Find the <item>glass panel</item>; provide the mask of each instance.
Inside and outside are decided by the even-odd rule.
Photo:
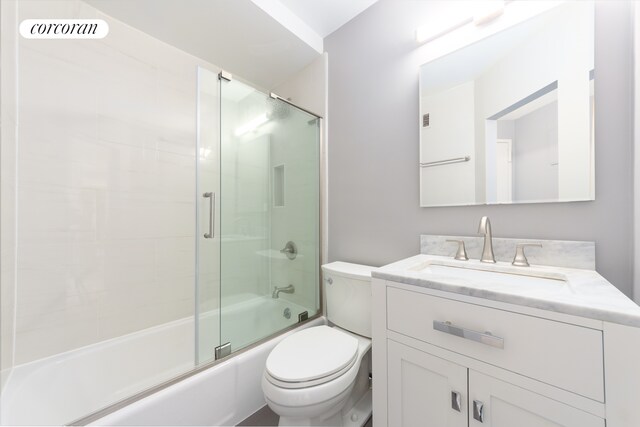
[[[216,347],[220,345],[219,306],[220,308],[220,285],[219,266],[220,260],[219,217],[220,178],[219,173],[219,124],[220,104],[218,75],[212,71],[199,67],[198,72],[198,139],[197,186],[198,205],[197,216],[197,261],[196,300],[196,365],[214,360]]]
[[[237,81],[222,81],[221,86],[221,254],[221,343],[230,342],[233,352],[298,322],[298,315],[306,311],[310,317],[318,311],[319,299],[319,120],[307,113],[255,90]],[[274,287],[283,287],[293,286],[293,293],[279,293],[275,299]],[[287,245],[295,254],[282,251]]]
[[[18,24],[29,18],[96,18],[98,11],[82,1],[1,1],[2,101],[2,243],[18,249],[11,259],[11,277],[2,270],[2,301],[12,304],[10,313],[2,304],[2,345],[4,350],[6,329],[11,328],[11,359],[3,352],[0,403],[0,423],[7,425],[63,425],[166,381],[194,368],[194,289],[196,257],[196,84],[198,59],[104,14],[99,16],[109,24],[109,36],[102,40],[59,40],[49,43],[18,36]]]

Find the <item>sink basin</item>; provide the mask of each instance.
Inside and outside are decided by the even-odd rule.
[[[557,286],[566,284],[566,280],[559,278],[552,278],[521,274],[510,272],[489,271],[471,268],[465,268],[442,265],[432,264],[419,271],[424,273],[428,273],[455,278],[469,280],[476,282],[489,282],[495,284],[503,284],[508,285],[516,283],[520,285],[546,285]]]
[[[450,262],[443,260],[429,260],[407,268],[410,271],[426,275],[433,275],[443,278],[457,279],[477,285],[485,284],[489,285],[546,286],[564,286],[568,285],[568,279],[564,274],[535,267],[515,267],[505,263],[493,264],[487,264],[471,261],[456,261]]]

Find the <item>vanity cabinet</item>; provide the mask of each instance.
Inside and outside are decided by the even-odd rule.
[[[389,398],[388,405],[390,426],[422,426],[467,427],[467,368],[399,343],[388,340],[388,382]]]
[[[471,409],[469,415],[469,426],[516,427],[605,427],[605,421],[601,418],[507,382],[470,370],[469,375],[469,400],[471,404]],[[482,414],[477,412],[481,404]]]
[[[602,321],[447,292],[374,278],[373,283],[373,408],[376,427],[424,426],[429,427],[547,427],[640,427],[637,413],[640,402],[640,340],[637,328],[609,324]]]
[[[387,287],[387,329],[464,355],[483,362],[525,375],[598,401],[604,401],[604,388],[602,331],[513,312],[392,287]],[[455,333],[468,334],[466,338],[458,337]],[[436,328],[449,330],[444,332]]]
[[[397,342],[388,339],[388,425],[401,427],[426,426],[459,427],[474,426],[513,427],[516,419],[518,427],[605,427],[603,419],[501,380],[483,374]]]

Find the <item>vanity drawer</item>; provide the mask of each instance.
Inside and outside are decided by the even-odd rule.
[[[387,287],[387,329],[423,341],[581,395],[604,403],[604,387],[602,331],[458,301],[391,287]]]

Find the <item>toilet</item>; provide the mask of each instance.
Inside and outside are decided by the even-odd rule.
[[[371,359],[371,272],[375,267],[339,262],[322,265],[324,281],[324,293],[326,297],[326,317],[331,324],[307,328],[292,334],[284,339],[272,350],[267,359],[262,380],[262,387],[267,404],[280,417],[279,426],[363,426],[371,415],[372,404],[370,383]]]

